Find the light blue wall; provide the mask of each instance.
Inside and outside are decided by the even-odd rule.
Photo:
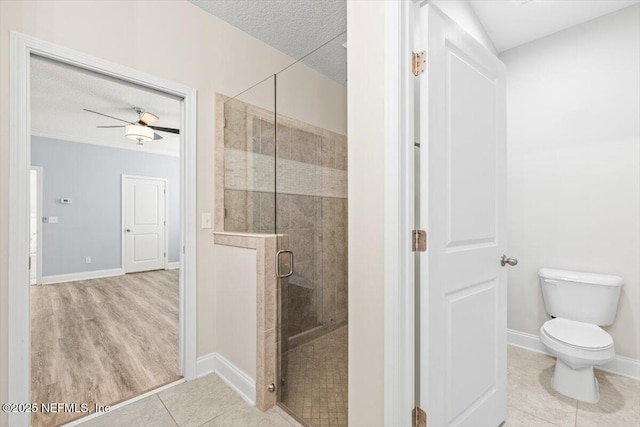
[[[179,158],[175,157],[59,140],[33,136],[31,144],[31,165],[43,167],[43,217],[58,216],[58,224],[42,223],[43,237],[43,276],[75,273],[89,271],[121,268],[121,239],[123,235],[121,223],[121,174],[167,178],[169,238],[169,262],[179,262],[180,228],[180,189]],[[73,199],[73,204],[60,204],[60,197]],[[85,264],[85,257],[92,257],[92,264]]]

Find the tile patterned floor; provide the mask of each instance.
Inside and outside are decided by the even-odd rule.
[[[640,427],[640,381],[596,370],[596,374],[600,387],[600,401],[596,404],[588,404],[563,396],[553,390],[550,385],[555,363],[555,358],[513,347],[508,347],[508,416],[504,427]]]
[[[347,421],[348,376],[347,367],[348,327],[344,326],[289,351],[287,382],[282,392],[282,401],[289,409],[302,418],[313,427],[347,427]]]
[[[251,406],[214,373],[196,380],[177,385],[169,389],[85,422],[81,427],[247,427],[301,427],[298,423],[277,406],[264,413]]]
[[[599,404],[587,404],[564,397],[551,389],[550,385],[555,359],[509,346],[508,353],[508,417],[503,427],[640,427],[640,381],[602,372],[596,371],[600,386],[601,398]],[[212,374],[196,380],[184,383],[84,423],[82,427],[165,427],[185,427],[189,426],[218,427],[287,427],[301,426],[278,407],[263,413],[245,402],[216,375]],[[336,339],[342,335],[346,344],[346,328],[337,330],[332,339]],[[315,408],[314,403],[302,398],[302,413],[310,405]],[[346,409],[346,381],[342,406]],[[329,418],[320,416],[320,425]],[[333,352],[340,347],[334,342]],[[301,356],[308,352],[301,347]],[[318,402],[324,400],[317,392]],[[327,400],[327,408],[332,407]],[[321,350],[329,346],[321,346]],[[346,419],[341,425],[346,425]]]

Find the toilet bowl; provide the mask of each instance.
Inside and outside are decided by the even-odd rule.
[[[611,361],[615,356],[614,342],[611,336],[599,326],[608,326],[614,322],[623,280],[617,276],[543,268],[538,272],[546,310],[554,318],[544,323],[540,329],[540,340],[557,359],[551,386],[563,395],[585,402],[594,403],[599,400],[599,387],[593,371],[594,367]]]
[[[540,335],[541,341],[557,359],[551,386],[561,394],[585,402],[594,403],[599,400],[599,387],[593,371],[594,366],[602,365],[612,360],[615,356],[613,340],[609,334],[596,325],[560,318],[556,318],[546,322],[540,329]]]

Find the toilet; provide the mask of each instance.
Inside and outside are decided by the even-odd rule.
[[[613,337],[599,327],[614,324],[623,279],[617,276],[543,268],[538,273],[546,310],[553,318],[543,324],[540,330],[540,340],[557,359],[552,380],[552,388],[566,396],[585,402],[594,403],[599,400],[599,387],[593,371],[594,367],[611,361],[615,356]]]

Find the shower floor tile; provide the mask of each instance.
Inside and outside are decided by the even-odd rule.
[[[337,426],[342,427],[347,427],[347,408],[348,388],[347,359],[348,327],[344,326],[321,337],[290,350],[288,356],[288,369],[287,382],[282,391],[282,403],[313,427]]]

